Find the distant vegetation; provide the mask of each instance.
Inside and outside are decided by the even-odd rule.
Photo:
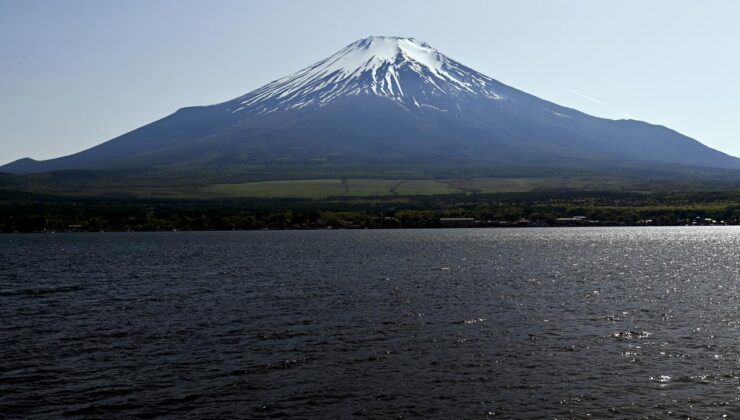
[[[519,226],[740,224],[740,194],[734,192],[646,193],[566,191],[483,194],[463,194],[372,197],[340,197],[327,199],[279,198],[222,199],[196,199],[64,197],[4,191],[0,193],[0,232],[15,232],[206,230],[349,228],[431,228],[447,226],[440,218],[473,218],[475,226],[488,227]],[[569,220],[577,216],[579,220]]]

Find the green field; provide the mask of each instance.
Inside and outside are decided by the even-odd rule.
[[[271,198],[297,198],[320,199],[331,197],[411,196],[474,193],[490,194],[495,193],[515,193],[539,191],[553,191],[562,190],[640,192],[652,188],[660,187],[660,183],[651,183],[614,177],[542,177],[540,178],[479,178],[446,180],[392,179],[319,179],[267,181],[226,184],[213,184],[200,189],[199,193],[210,197]]]
[[[316,199],[337,196],[359,197],[366,196],[423,195],[453,194],[465,192],[464,190],[445,181],[425,180],[356,179],[313,179],[311,180],[290,180],[251,182],[234,184],[214,184],[201,189],[205,193],[218,196],[233,197],[305,198]]]
[[[475,194],[501,194],[563,192],[653,193],[677,191],[688,192],[700,192],[709,190],[734,191],[740,189],[739,182],[731,181],[710,183],[694,179],[662,177],[572,176],[431,178],[386,174],[386,178],[369,178],[365,175],[329,178],[323,178],[316,174],[310,177],[275,180],[255,179],[246,174],[231,173],[223,174],[202,173],[198,174],[150,174],[122,176],[110,173],[84,171],[0,177],[0,191],[15,191],[39,194],[91,197],[95,196],[145,198],[190,199],[250,198],[279,199],[283,198],[320,200],[329,198],[360,199],[379,197],[398,197]]]
[[[203,188],[204,192],[211,193],[222,196],[237,197],[284,197],[317,198],[346,194],[346,190],[345,186],[341,180],[333,179],[323,179],[319,180],[298,180],[274,181],[254,182],[235,184],[216,184]]]

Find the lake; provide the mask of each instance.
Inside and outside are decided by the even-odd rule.
[[[118,233],[0,235],[0,414],[6,418],[26,417],[301,418],[396,417],[400,418],[659,417],[734,417],[740,415],[740,228],[574,228]]]

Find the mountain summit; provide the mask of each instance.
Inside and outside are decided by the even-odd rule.
[[[298,109],[323,106],[339,98],[364,94],[381,96],[408,106],[419,108],[446,96],[481,96],[492,99],[503,99],[492,84],[493,80],[450,59],[427,44],[411,38],[387,37],[370,37],[351,44],[330,57],[287,77],[275,81],[234,101],[239,107],[231,111],[261,114],[281,110]]]
[[[274,168],[277,177],[283,165],[322,165],[326,171],[360,165],[382,172],[384,165],[460,168],[501,166],[567,168],[651,168],[656,164],[717,168],[740,169],[740,160],[705,146],[695,140],[664,127],[631,120],[611,120],[598,118],[549,102],[506,85],[454,61],[426,43],[411,38],[371,37],[354,42],[323,60],[230,101],[209,106],[183,108],[169,116],[77,154],[44,161],[22,159],[1,167],[0,172],[24,173],[74,169],[154,170],[207,168],[211,171],[242,166]]]

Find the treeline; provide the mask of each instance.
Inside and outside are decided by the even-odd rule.
[[[697,196],[675,195],[651,195],[562,193],[553,195],[522,194],[482,196],[444,196],[386,199],[363,199],[324,201],[297,200],[185,201],[125,199],[86,199],[37,196],[0,196],[0,232],[12,232],[213,230],[353,228],[430,228],[450,226],[439,219],[446,218],[473,218],[476,226],[553,226],[574,224],[601,225],[648,225],[723,224],[740,224],[740,203],[733,196],[704,194]],[[557,220],[567,218],[579,220]]]

